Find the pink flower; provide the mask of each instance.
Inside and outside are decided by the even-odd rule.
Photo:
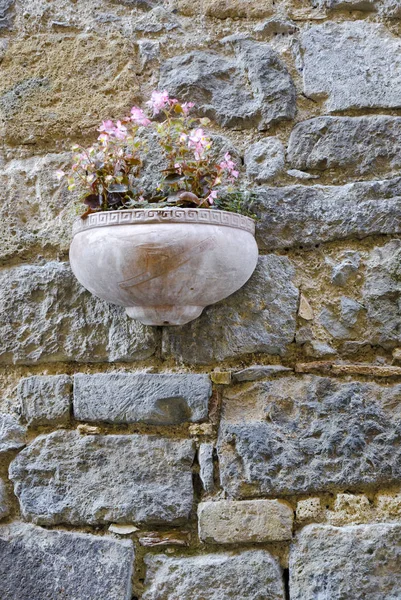
[[[210,148],[210,141],[205,135],[203,129],[199,128],[191,131],[188,140],[188,147],[195,150],[194,154],[196,159],[196,160],[200,160],[203,156],[206,149]]]
[[[115,129],[115,126],[113,122],[114,121],[108,120],[104,121],[103,121],[101,126],[98,129],[99,132],[103,132],[109,134],[113,134]]]
[[[146,126],[148,126],[151,122],[140,108],[134,107],[132,107],[131,112],[131,120],[139,125]]]
[[[55,173],[56,176],[59,181],[67,174],[62,170],[60,169],[61,170],[57,170]]]
[[[184,103],[181,105],[184,113],[185,115],[189,115],[188,114],[190,110],[194,105],[194,103],[190,102],[186,103]]]
[[[236,165],[236,163],[232,160],[231,155],[227,152],[224,157],[224,159],[220,164],[221,169],[226,170],[231,177],[236,179],[239,175],[239,171],[235,169]]]
[[[214,201],[217,197],[218,196],[218,192],[216,191],[211,191],[207,198],[206,199],[210,205],[213,205]]]
[[[122,121],[117,121],[117,122],[116,126],[112,135],[117,139],[124,140],[127,136],[127,128],[120,122]]]
[[[154,90],[151,95],[151,100],[146,103],[153,111],[154,116],[155,115],[159,114],[162,109],[170,102],[169,96],[167,91],[159,92]]]

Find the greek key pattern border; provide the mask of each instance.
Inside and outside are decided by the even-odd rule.
[[[73,230],[74,235],[79,232],[103,226],[144,224],[149,223],[162,223],[166,222],[179,223],[196,223],[226,226],[245,230],[253,234],[255,233],[255,223],[253,219],[237,213],[211,209],[194,209],[168,208],[166,209],[135,209],[116,211],[107,211],[91,214],[85,219],[79,218],[74,221]]]

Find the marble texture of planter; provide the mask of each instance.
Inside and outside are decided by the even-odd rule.
[[[109,302],[125,307],[128,315],[147,325],[182,325],[197,318],[205,307],[220,301],[242,287],[252,274],[257,264],[258,250],[254,236],[255,224],[251,218],[235,213],[210,209],[167,208],[163,209],[137,209],[100,212],[89,215],[86,219],[77,218],[73,228],[73,239],[70,249],[70,260],[72,269],[79,282],[93,294]]]

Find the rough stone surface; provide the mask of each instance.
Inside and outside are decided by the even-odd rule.
[[[360,265],[361,257],[359,253],[354,251],[347,251],[343,253],[343,260],[333,266],[331,277],[332,283],[339,286],[345,286],[347,283],[351,275],[357,271]]]
[[[152,355],[156,349],[157,337],[155,331],[142,325],[126,316],[122,308],[109,305],[89,294],[76,280],[72,274],[67,263],[50,262],[43,265],[27,265],[6,269],[0,272],[0,301],[2,308],[0,319],[0,363],[7,364],[17,363],[26,364],[61,361],[88,362],[143,359]]]
[[[54,376],[34,376],[27,378],[23,378],[18,385],[18,397],[21,407],[21,414],[25,418],[29,425],[39,425],[65,423],[69,422],[70,416],[72,389],[72,382],[70,377],[66,375],[58,375]]]
[[[318,522],[324,517],[324,511],[322,507],[320,498],[316,497],[308,498],[297,502],[296,511],[296,519],[297,523],[304,523],[313,521]]]
[[[2,62],[2,79],[0,83],[0,114],[2,118],[2,133],[5,141],[11,145],[22,144],[40,145],[48,150],[62,148],[71,140],[81,140],[84,136],[88,142],[88,131],[92,137],[102,118],[119,118],[125,114],[138,96],[138,82],[135,70],[137,60],[135,48],[131,42],[117,33],[104,36],[88,33],[64,33],[31,35],[10,43]]]
[[[12,24],[12,19],[14,0],[0,0],[0,31],[10,29]]]
[[[27,252],[53,247],[62,252],[67,252],[70,243],[72,222],[76,217],[76,209],[74,205],[74,195],[67,191],[66,185],[58,182],[55,174],[58,169],[65,168],[70,159],[70,153],[62,153],[8,161],[0,167],[0,235],[2,242],[0,250],[0,262],[15,256],[26,256]]]
[[[11,415],[4,413],[0,415],[0,452],[5,452],[5,451],[18,449],[24,446],[26,442],[26,429]]]
[[[302,34],[304,94],[316,100],[326,99],[325,108],[329,112],[351,109],[374,108],[401,108],[401,41],[381,24],[364,21],[339,23],[327,22],[321,25],[314,25]]]
[[[264,183],[270,180],[283,170],[285,161],[284,148],[280,140],[274,137],[266,138],[255,143],[248,147],[245,152],[244,159],[247,175],[258,183]]]
[[[236,18],[262,18],[271,15],[273,11],[273,0],[265,0],[261,2],[257,0],[200,0],[199,4],[201,5],[202,12],[208,16],[219,19]]]
[[[227,393],[223,403],[223,418],[219,435],[218,449],[221,483],[228,494],[236,498],[266,495],[282,495],[320,492],[340,488],[352,489],[365,485],[396,484],[401,482],[401,473],[399,457],[401,450],[401,426],[399,406],[401,395],[401,385],[390,386],[354,381],[344,382],[317,376],[292,377],[239,386]]]
[[[336,174],[340,170],[343,175],[354,176],[369,175],[373,173],[376,177],[380,174],[386,174],[399,171],[401,164],[401,118],[380,115],[359,117],[320,117],[301,122],[293,130],[289,139],[287,160],[296,169],[324,171],[336,168]]]
[[[131,423],[140,422],[165,425],[200,421],[206,419],[208,415],[208,402],[212,391],[210,379],[206,374],[182,374],[108,373],[95,375],[75,374],[74,379],[74,415],[76,419],[88,421],[105,421],[113,423]]]
[[[260,257],[256,270],[247,284],[239,291],[220,303],[206,308],[200,317],[186,326],[173,328],[164,328],[163,350],[166,355],[172,355],[185,363],[205,364],[233,357],[256,352],[285,355],[287,345],[294,340],[298,292],[292,281],[294,274],[294,269],[288,258],[272,255]]]
[[[145,592],[142,596],[143,600],[222,600],[239,597],[243,600],[255,600],[259,598],[266,600],[281,600],[285,599],[281,570],[278,564],[268,552],[261,550],[253,550],[238,554],[224,553],[178,558],[161,555],[147,555],[145,559],[147,570],[145,584]]]
[[[202,541],[222,544],[239,543],[250,543],[288,540],[292,538],[293,510],[288,504],[275,500],[264,500],[234,501],[224,500],[222,501],[200,503],[198,507],[199,535]]]
[[[372,344],[393,348],[401,343],[400,309],[401,295],[401,240],[393,240],[383,246],[372,250],[366,268],[365,284],[363,290],[364,305],[366,309],[368,322],[367,341]]]
[[[25,518],[38,524],[49,525],[68,523],[77,525],[90,524],[139,522],[148,523],[177,522],[188,517],[192,507],[193,496],[191,467],[194,456],[193,442],[186,440],[175,440],[145,435],[99,435],[81,436],[75,432],[60,431],[39,437],[17,456],[10,466],[10,475]]]
[[[200,443],[198,458],[199,462],[199,474],[204,490],[208,493],[213,492],[215,487],[214,480],[214,460],[213,462],[214,444],[212,443]]]
[[[309,525],[300,532],[291,552],[289,565],[291,600],[315,600],[319,598],[330,598],[330,600],[341,600],[347,598],[377,600],[398,598],[401,587],[401,525],[378,524],[370,525],[349,526],[341,528],[319,525]]]
[[[268,250],[340,240],[353,237],[359,239],[372,235],[395,234],[401,232],[401,178],[395,178],[390,180],[352,183],[342,186],[305,186],[299,185],[280,187],[258,187],[248,209],[258,217],[257,228],[257,238],[260,247]]]
[[[247,128],[254,125],[263,130],[271,123],[284,119],[291,119],[295,113],[295,87],[285,66],[276,53],[269,45],[242,39],[236,46],[235,58],[214,52],[196,51],[169,59],[161,67],[159,89],[166,89],[176,97],[195,102],[200,113],[214,120],[221,125],[233,128]]]
[[[133,568],[134,554],[132,542],[117,540],[113,538],[61,531],[50,531],[24,523],[15,523],[0,527],[0,597],[4,600],[52,600],[58,598],[68,600],[98,600],[103,597],[109,600],[131,600],[131,576]]]
[[[9,508],[8,497],[5,483],[1,478],[0,480],[0,520],[8,516],[9,512]]]

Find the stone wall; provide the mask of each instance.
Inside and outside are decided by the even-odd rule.
[[[393,0],[0,0],[1,121],[0,195],[0,600],[285,600],[396,600],[401,592],[401,3]],[[76,215],[72,197],[56,179],[54,170],[68,163],[70,144],[94,140],[100,119],[123,116],[133,103],[142,103],[154,88],[167,89],[182,99],[195,101],[222,147],[231,149],[249,183],[249,207],[258,217],[259,264],[250,282],[236,294],[205,311],[199,319],[183,327],[150,328],[129,319],[122,310],[90,296],[74,279],[67,263],[71,224]]]

